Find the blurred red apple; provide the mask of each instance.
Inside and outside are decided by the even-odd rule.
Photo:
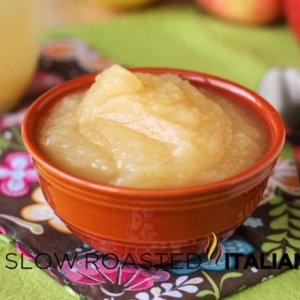
[[[201,6],[204,10],[220,18],[239,23],[258,25],[262,25],[272,23],[276,21],[282,16],[283,10],[282,0],[194,0],[197,4]],[[299,0],[292,0],[289,2],[300,2]]]
[[[285,13],[291,27],[299,42],[300,44],[300,0],[285,0],[284,3],[285,9]]]

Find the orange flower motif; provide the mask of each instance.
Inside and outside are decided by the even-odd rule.
[[[55,215],[53,211],[47,203],[43,195],[40,187],[38,187],[32,192],[31,196],[32,200],[36,202],[36,204],[32,204],[27,206],[22,209],[21,214],[22,218],[23,218],[29,221],[37,222],[48,221],[48,224],[57,230],[63,233],[68,234],[72,234],[69,230],[61,220]]]
[[[112,65],[114,62],[107,58],[102,56],[101,54],[80,41],[80,40],[72,38],[63,38],[58,40],[50,41],[42,45],[41,52],[43,56],[54,60],[63,61],[76,60],[82,68],[86,70],[91,72],[100,71]]]
[[[275,192],[277,187],[283,191],[294,196],[299,197],[300,193],[299,183],[297,169],[295,163],[285,158],[279,157],[276,166],[272,172],[266,188],[264,194],[263,198],[260,204],[264,204],[271,200],[275,196]]]

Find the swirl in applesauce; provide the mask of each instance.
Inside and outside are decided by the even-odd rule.
[[[201,91],[186,80],[172,74],[154,75],[143,73],[132,73],[118,66],[113,66],[97,76],[95,82],[88,91],[67,96],[55,105],[44,122],[40,121],[38,132],[39,145],[42,151],[55,165],[68,172],[96,182],[129,187],[150,188],[165,188],[200,185],[221,180],[242,172],[260,160],[266,152],[268,141],[268,135],[262,121],[252,112],[241,104],[237,105],[234,100],[212,91]]]

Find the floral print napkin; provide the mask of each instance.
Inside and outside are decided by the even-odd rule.
[[[27,259],[33,260],[41,253],[47,253],[51,257],[40,257],[39,262],[49,274],[62,284],[70,287],[75,298],[86,297],[91,299],[128,300],[197,299],[219,299],[238,291],[259,283],[287,270],[286,266],[279,270],[265,270],[254,268],[234,269],[234,260],[229,261],[229,270],[225,268],[225,253],[240,253],[244,256],[253,253],[258,260],[261,252],[267,253],[266,260],[270,259],[272,252],[280,256],[287,252],[292,259],[294,252],[300,253],[300,192],[296,167],[289,148],[285,148],[271,176],[261,205],[254,213],[230,239],[221,244],[222,254],[217,264],[203,256],[202,265],[192,270],[185,268],[184,264],[178,263],[176,270],[167,266],[162,269],[145,270],[126,265],[123,269],[119,264],[111,271],[99,263],[99,269],[85,269],[85,254],[97,252],[76,238],[56,216],[46,202],[37,181],[37,177],[22,141],[20,133],[20,126],[28,105],[46,90],[64,81],[91,72],[99,71],[114,63],[99,54],[79,40],[67,38],[48,42],[42,45],[38,70],[24,100],[22,107],[13,112],[1,115],[0,124],[0,239],[11,242]],[[65,254],[76,259],[72,269],[66,261],[60,265],[55,259],[55,255],[63,258]],[[291,142],[300,144],[300,139],[291,134]],[[299,158],[300,148],[296,145],[293,149]],[[240,261],[245,262],[246,256]]]

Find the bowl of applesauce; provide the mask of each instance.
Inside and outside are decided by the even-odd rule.
[[[259,203],[271,172],[284,143],[285,135],[283,123],[275,109],[259,96],[243,87],[223,79],[191,71],[157,68],[147,68],[125,69],[116,65],[98,74],[90,74],[64,83],[50,90],[33,103],[27,112],[22,125],[23,138],[37,171],[44,196],[56,214],[78,238],[104,254],[109,253],[121,260],[131,256],[136,263],[170,261],[172,253],[182,254],[203,252],[208,236],[213,232],[220,242],[229,237],[252,213]]]

